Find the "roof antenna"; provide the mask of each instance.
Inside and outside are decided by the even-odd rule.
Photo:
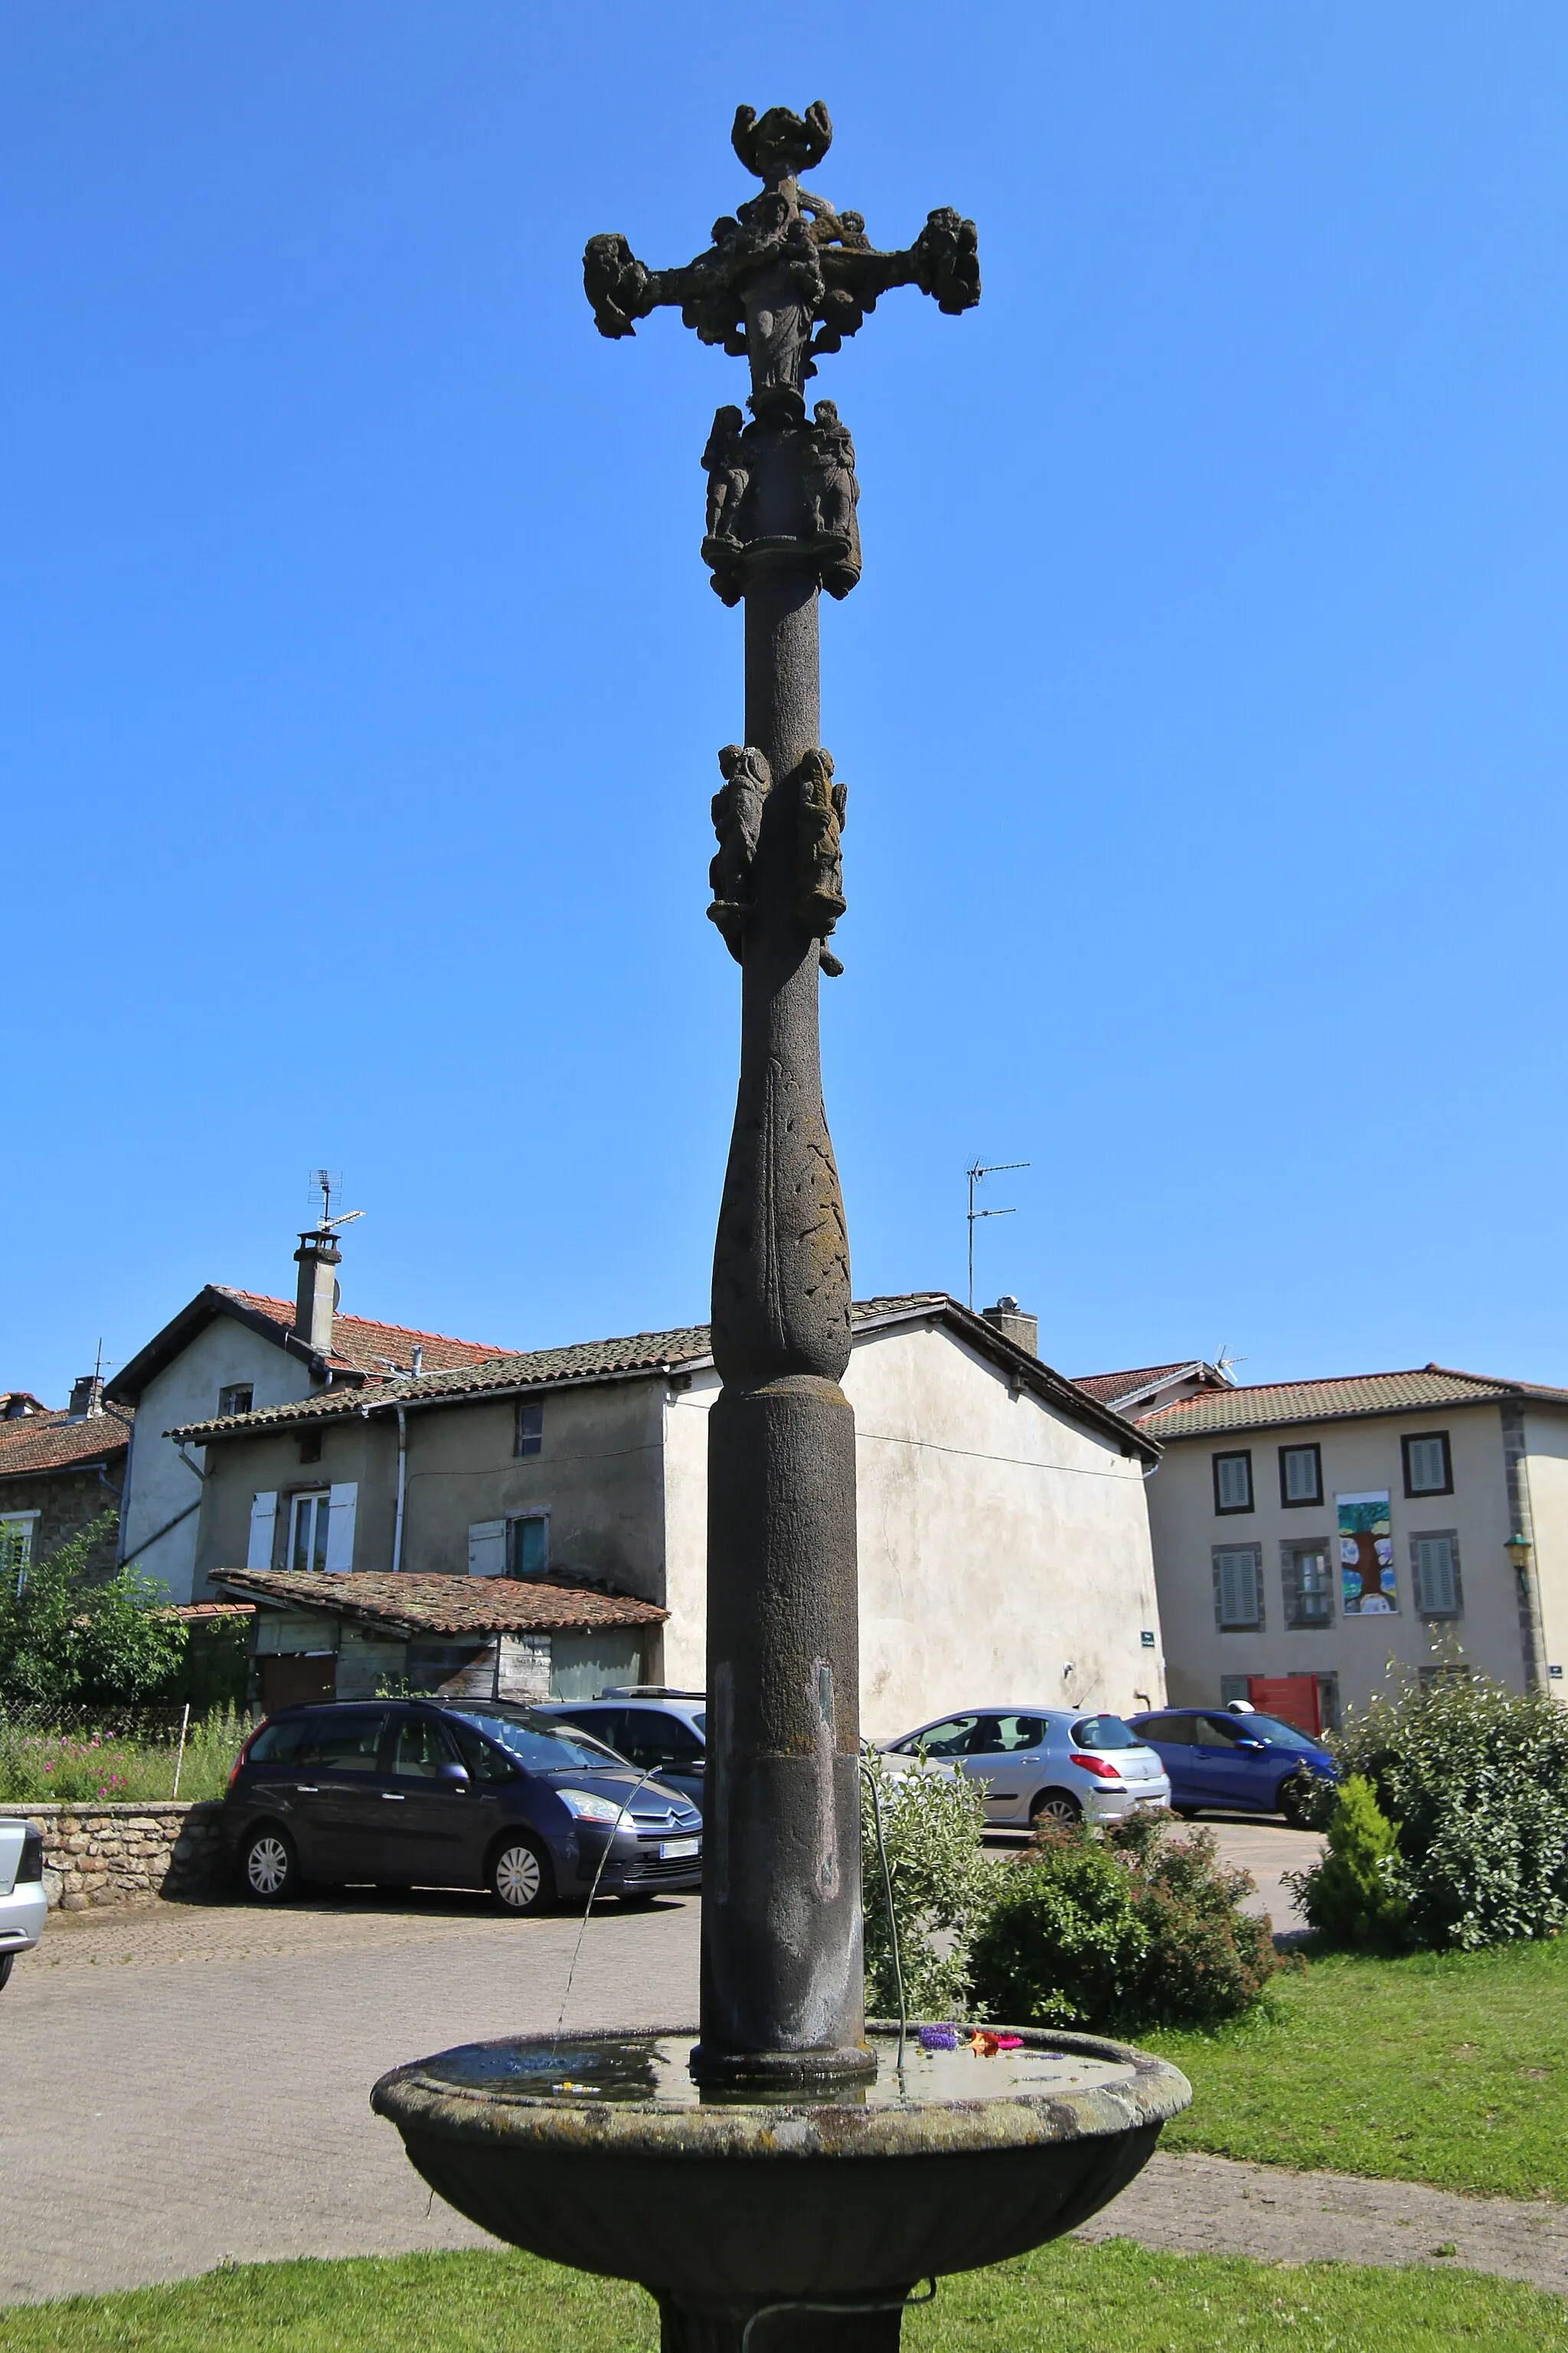
[[[1027,1168],[1032,1164],[1021,1163],[983,1165],[977,1161],[966,1171],[969,1191],[968,1221],[968,1307],[973,1311],[974,1227],[977,1219],[1016,1214],[1016,1209],[1010,1208],[976,1209],[974,1204],[975,1186],[994,1173]]]
[[[1228,1344],[1222,1344],[1213,1361],[1214,1366],[1226,1379],[1230,1380],[1234,1366],[1248,1360],[1246,1356],[1232,1356],[1228,1351]]]
[[[320,1167],[310,1171],[309,1190],[321,1196],[321,1212],[315,1229],[320,1234],[331,1234],[339,1228],[362,1217],[364,1213],[359,1210],[331,1214],[331,1202],[334,1194],[342,1194],[342,1173]]]

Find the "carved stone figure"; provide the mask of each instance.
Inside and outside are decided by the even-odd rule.
[[[847,428],[841,422],[834,401],[817,401],[813,411],[815,431],[810,438],[807,479],[807,492],[813,526],[818,535],[839,538],[853,543],[858,560],[858,547],[855,513],[858,494],[853,442]]]
[[[713,425],[700,462],[709,478],[706,533],[707,540],[727,547],[738,546],[740,540],[740,516],[750,471],[742,441],[743,417],[739,406],[726,405],[716,410]]]
[[[743,943],[752,903],[752,870],[760,832],[763,805],[772,784],[768,761],[757,748],[730,744],[717,756],[725,783],[711,802],[711,818],[720,846],[710,864],[709,879],[714,900],[707,911],[737,961],[742,961]]]
[[[834,780],[832,755],[820,747],[805,754],[797,772],[798,782],[796,914],[808,931],[825,941],[847,909],[842,889],[841,832],[846,818],[847,786]]]

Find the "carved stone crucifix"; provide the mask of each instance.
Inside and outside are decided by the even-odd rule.
[[[679,269],[649,270],[620,235],[593,237],[584,254],[584,286],[601,333],[619,339],[659,306],[676,307],[700,339],[750,363],[752,423],[732,405],[720,407],[701,462],[709,482],[703,554],[725,604],[745,603],[745,737],[721,752],[710,915],[742,967],[741,1074],[714,1255],[711,1345],[723,1387],[709,1415],[708,1714],[700,2042],[692,2072],[716,2083],[818,2081],[875,2073],[863,2031],[854,1416],[839,1385],[850,1355],[850,1291],[846,1219],[821,1095],[817,973],[842,969],[825,944],[844,907],[839,847],[846,793],[819,739],[818,591],[843,597],[861,574],[853,442],[830,400],[806,417],[805,384],[892,288],[914,284],[955,315],[980,300],[975,228],[951,209],[935,210],[910,248],[872,248],[862,218],[799,186],[827,153],[833,128],[820,101],[805,111],[738,110],[731,138],[763,190],[714,224],[710,248]]]

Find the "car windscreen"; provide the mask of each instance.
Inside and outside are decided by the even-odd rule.
[[[1074,1746],[1091,1752],[1124,1749],[1143,1746],[1143,1741],[1118,1715],[1100,1715],[1080,1719],[1072,1725],[1070,1737]]]
[[[695,1729],[705,1737],[706,1730],[706,1710],[694,1712],[690,1720]]]
[[[556,1725],[521,1714],[502,1713],[476,1708],[450,1711],[505,1750],[529,1769],[544,1772],[567,1769],[604,1770],[606,1767],[628,1769],[616,1752],[571,1725]]]
[[[1267,1741],[1270,1745],[1300,1753],[1316,1751],[1321,1744],[1293,1726],[1277,1719],[1256,1714],[1240,1720],[1242,1737],[1251,1736]]]

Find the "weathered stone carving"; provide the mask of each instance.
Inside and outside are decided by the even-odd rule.
[[[832,755],[820,748],[807,752],[797,769],[797,914],[808,932],[825,941],[847,909],[842,888],[841,833],[846,819],[847,786],[835,779]]]
[[[756,572],[785,565],[808,570],[831,595],[841,599],[858,584],[861,570],[854,443],[831,400],[817,402],[811,424],[789,415],[768,415],[742,429],[741,410],[731,406],[719,409],[701,461],[710,483],[702,554],[713,572],[712,586],[727,605],[738,602]]]
[[[714,898],[707,912],[737,961],[742,961],[742,949],[752,904],[752,872],[764,805],[772,782],[768,761],[757,748],[731,744],[719,752],[719,762],[725,783],[710,802],[712,821],[720,847],[710,866],[710,883]]]
[[[911,248],[889,252],[871,247],[862,216],[799,188],[797,173],[824,160],[833,132],[826,108],[818,100],[802,117],[775,107],[759,119],[748,106],[738,110],[731,139],[739,158],[764,185],[763,192],[714,223],[710,248],[685,266],[661,271],[647,269],[619,233],[594,237],[584,254],[584,286],[600,332],[611,338],[626,336],[658,306],[676,307],[701,340],[751,361],[752,413],[760,418],[772,410],[804,417],[804,384],[816,372],[813,354],[837,351],[890,288],[913,284],[935,299],[942,311],[959,313],[979,301],[980,285],[975,227],[949,207],[933,210]]]

